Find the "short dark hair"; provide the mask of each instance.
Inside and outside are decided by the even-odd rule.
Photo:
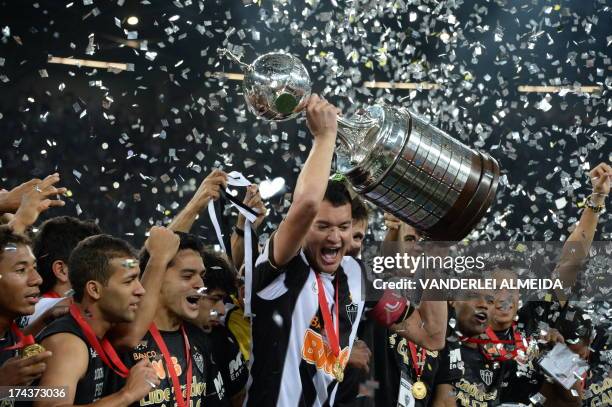
[[[334,207],[339,207],[347,204],[351,204],[352,199],[344,181],[330,180],[329,179],[323,200],[330,202]]]
[[[70,255],[68,263],[69,271],[69,279],[74,291],[74,297],[77,302],[81,302],[84,296],[85,286],[88,281],[96,281],[106,285],[112,274],[109,265],[111,259],[119,257],[136,257],[136,253],[130,244],[123,240],[109,235],[101,234],[88,237],[78,243]]]
[[[5,250],[9,245],[18,245],[31,246],[31,241],[27,236],[20,234],[16,233],[7,225],[0,225],[0,260]]]
[[[92,221],[85,221],[69,216],[58,216],[45,221],[40,227],[34,238],[33,247],[33,252],[37,260],[37,267],[43,281],[40,287],[41,293],[45,293],[51,290],[56,283],[57,279],[52,270],[52,266],[55,261],[62,261],[67,264],[72,251],[80,241],[90,236],[97,235],[102,233],[100,227]]]
[[[206,248],[203,253],[203,258],[206,271],[203,279],[205,287],[207,288],[209,292],[218,289],[223,291],[228,295],[233,295],[237,293],[237,273],[235,269],[224,256],[211,250],[213,249]]]
[[[180,240],[178,251],[185,250],[193,250],[197,252],[201,255],[204,249],[204,245],[201,239],[195,235],[187,233],[174,231],[174,233],[178,235]],[[143,247],[142,251],[141,251],[139,260],[141,273],[145,270],[147,264],[150,258],[150,253]]]
[[[367,222],[369,217],[369,212],[367,207],[365,203],[359,196],[355,196],[351,202],[351,207],[352,219],[355,221],[363,221]]]

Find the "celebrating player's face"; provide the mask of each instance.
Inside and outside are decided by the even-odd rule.
[[[318,213],[305,239],[305,248],[310,264],[319,271],[329,273],[335,272],[339,266],[342,259],[350,247],[352,240],[352,226],[351,207],[349,203],[335,208],[330,202],[324,200],[321,205]]]
[[[364,240],[367,227],[367,220],[360,220],[358,221],[353,221],[352,226],[352,236],[350,248],[347,254],[351,256],[358,256],[361,252],[363,240]]]
[[[40,275],[36,272],[36,261],[29,246],[23,245],[10,245],[3,252],[0,261],[0,309],[3,313],[16,316],[21,315],[29,315],[33,313],[40,294],[39,287],[42,282]]]
[[[486,330],[490,316],[489,315],[494,305],[494,298],[491,292],[484,291],[474,291],[467,294],[467,298],[463,300],[453,302],[458,324],[458,329],[464,336],[471,337],[481,334]]]
[[[226,296],[225,290],[215,289],[210,292],[207,292],[205,297],[200,300],[200,309],[198,319],[198,325],[207,328],[211,328],[220,324],[220,319],[225,313],[224,297]]]
[[[111,275],[107,283],[101,289],[99,304],[104,313],[107,320],[113,322],[130,322],[135,319],[137,310],[144,294],[145,290],[139,279],[140,270],[137,259],[130,257],[117,257],[112,259],[108,262],[111,269]]]
[[[517,315],[519,295],[517,290],[502,289],[502,290],[495,290],[495,304],[491,312],[491,324],[494,329],[504,329],[511,325]],[[503,280],[513,280],[517,278],[516,273],[508,270],[497,270],[494,274],[499,286],[500,286]]]
[[[182,320],[193,320],[198,317],[200,296],[197,291],[204,286],[202,278],[205,269],[201,255],[197,252],[188,248],[187,250],[180,250],[172,261],[165,274],[161,294],[161,300],[165,307],[173,314]]]

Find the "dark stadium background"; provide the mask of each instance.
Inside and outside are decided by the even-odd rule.
[[[379,2],[252,1],[124,1],[38,1],[0,1],[0,141],[0,186],[8,189],[27,179],[57,171],[72,194],[65,208],[50,212],[44,216],[66,214],[97,219],[104,230],[140,244],[147,228],[154,223],[168,221],[182,206],[212,167],[241,171],[256,181],[282,176],[286,181],[286,192],[291,191],[311,142],[303,120],[269,125],[246,113],[238,81],[220,81],[213,72],[239,72],[238,67],[218,57],[215,51],[220,46],[243,46],[247,61],[274,49],[285,49],[300,57],[309,69],[317,91],[323,91],[346,112],[384,95],[390,103],[400,103],[428,117],[432,122],[468,144],[487,151],[499,161],[504,174],[495,203],[474,238],[496,240],[557,240],[565,238],[579,214],[576,206],[590,189],[583,163],[611,162],[610,45],[611,10],[605,1],[455,1],[436,11],[438,2],[421,1],[398,13]],[[543,93],[518,93],[518,85],[577,85],[601,85],[602,91],[595,94],[549,94],[550,110],[542,109]],[[119,73],[47,63],[49,55],[134,64],[134,70]],[[421,91],[365,89],[363,81],[434,82],[442,85],[442,89]],[[372,17],[360,19],[364,29],[346,40],[337,28],[349,6]],[[389,52],[389,62],[381,67],[375,57],[388,27],[386,38],[404,38],[401,49],[411,43],[415,49],[409,56],[399,51]],[[285,211],[291,197],[282,193],[268,199],[272,212],[263,232],[269,232]],[[138,41],[147,40],[149,52],[158,52],[153,61],[131,40],[125,31],[138,30]],[[214,243],[215,237],[205,213],[194,230]],[[609,240],[612,230],[611,216],[605,213],[596,240]],[[377,239],[383,235],[381,215],[377,213],[371,223]],[[434,18],[448,8],[454,15],[457,25]],[[456,41],[444,45],[439,32],[458,32]],[[364,59],[354,64],[346,55],[354,47]],[[125,24],[126,17],[136,15],[141,22],[133,28]],[[455,65],[454,69],[444,73],[443,64]],[[87,54],[90,34],[95,48]],[[474,45],[480,43],[481,55],[475,55]],[[495,32],[503,34],[503,40],[495,41]]]

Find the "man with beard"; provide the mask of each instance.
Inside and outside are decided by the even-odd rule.
[[[345,368],[354,341],[365,300],[362,296],[362,263],[346,254],[352,239],[351,197],[342,182],[328,180],[336,140],[338,110],[317,96],[312,94],[306,108],[308,125],[313,136],[313,146],[298,178],[291,206],[286,217],[268,241],[263,252],[257,260],[250,289],[253,314],[253,348],[246,406],[290,406],[333,405],[338,381],[343,381]],[[437,347],[443,338],[444,324],[438,327],[435,310],[414,310],[403,298],[386,291],[369,314],[377,321],[400,330],[417,342]]]
[[[221,372],[228,396],[234,406],[241,406],[245,395],[244,391],[248,376],[248,370],[237,341],[233,334],[221,323],[225,314],[225,300],[236,293],[236,276],[234,268],[221,255],[205,249],[203,256],[206,267],[206,272],[204,276],[204,283],[206,290],[204,297],[200,301],[200,310],[199,315],[195,323],[204,330],[210,343],[210,348]]]
[[[432,406],[437,407],[454,407],[458,406],[467,407],[483,406],[491,407],[500,405],[499,395],[505,370],[505,366],[501,363],[488,360],[479,346],[480,340],[488,325],[488,315],[494,304],[493,293],[488,291],[468,291],[462,299],[448,302],[455,314],[455,319],[451,318],[451,329],[456,322],[457,337],[448,337],[446,347],[442,352],[439,362],[439,369],[435,378],[435,392]]]
[[[122,356],[127,366],[150,360],[159,383],[133,405],[165,407],[175,406],[186,407],[192,405],[227,405],[226,392],[222,378],[217,366],[212,359],[208,342],[198,327],[190,323],[198,317],[200,302],[204,286],[202,278],[205,268],[202,256],[203,245],[196,236],[181,233],[178,250],[167,266],[161,282],[161,292],[154,319],[146,335],[134,349]],[[147,264],[150,257],[155,255],[155,251],[145,250],[141,256],[141,265]]]
[[[43,280],[40,288],[42,293],[40,301],[36,306],[35,313],[21,321],[22,326],[27,326],[27,331],[36,336],[43,328],[55,319],[67,313],[72,300],[70,295],[71,287],[68,275],[68,260],[71,252],[82,239],[102,233],[98,225],[90,221],[84,221],[68,216],[59,216],[47,220],[41,224],[35,235],[33,245],[33,251],[36,257],[38,270]]]
[[[108,337],[111,329],[120,329],[122,324],[131,322],[121,338],[129,344],[133,336],[140,338],[144,332],[138,330],[142,324],[148,324],[152,316],[151,306],[157,302],[157,294],[154,290],[145,298],[145,290],[139,279],[140,272],[133,248],[123,240],[107,235],[95,235],[82,240],[70,255],[68,265],[70,282],[74,291],[74,303],[70,306],[70,314],[56,320],[44,329],[39,336],[42,346],[53,352],[53,357],[49,360],[47,368],[38,385],[44,387],[66,386],[67,390],[67,400],[47,400],[34,402],[36,407],[46,407],[64,405],[127,406],[141,398],[159,383],[151,363],[145,358],[129,370],[121,361]],[[144,246],[156,253],[146,265],[145,278],[157,282],[161,277],[166,265],[174,256],[178,244],[176,236],[168,229],[153,227]],[[111,381],[125,378],[125,384],[118,388],[111,386]]]

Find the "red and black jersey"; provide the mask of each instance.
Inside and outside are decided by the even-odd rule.
[[[218,366],[213,359],[207,334],[199,328],[188,323],[182,323],[189,343],[189,353],[191,354],[192,378],[187,377],[188,367],[184,337],[182,330],[170,331],[159,331],[162,338],[168,350],[181,387],[182,397],[186,396],[187,381],[191,380],[190,398],[194,405],[209,406],[229,406],[227,390]],[[160,381],[160,385],[152,389],[146,397],[132,406],[174,407],[176,402],[175,392],[165,358],[149,330],[137,347],[121,355],[126,366],[130,368],[146,357],[151,361]]]

